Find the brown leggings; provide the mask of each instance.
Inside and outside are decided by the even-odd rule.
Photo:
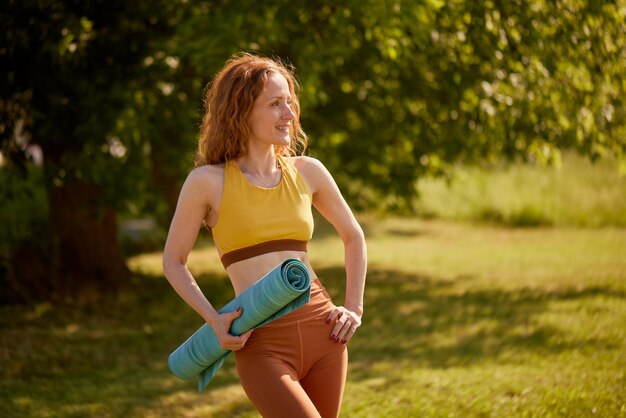
[[[311,284],[311,299],[306,305],[276,320],[253,331],[244,348],[235,352],[237,369],[243,387],[250,400],[264,417],[338,417],[341,404],[347,369],[347,345],[332,342],[330,335],[335,323],[326,324],[326,318],[334,306],[328,294],[316,278]]]

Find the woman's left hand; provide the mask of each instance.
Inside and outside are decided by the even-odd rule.
[[[352,337],[357,329],[361,324],[361,316],[354,311],[342,306],[338,306],[333,309],[327,318],[326,322],[330,323],[335,320],[337,321],[330,335],[330,339],[334,340],[335,343],[339,343],[346,344]]]

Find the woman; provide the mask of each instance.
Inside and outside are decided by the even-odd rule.
[[[182,188],[165,247],[163,261],[165,275],[178,294],[213,328],[223,348],[235,351],[237,369],[244,391],[262,415],[269,417],[335,417],[339,414],[347,368],[347,344],[361,323],[366,266],[366,248],[363,232],[328,171],[318,160],[300,155],[306,148],[306,136],[300,127],[296,79],[282,62],[247,54],[240,54],[232,57],[216,76],[205,98],[206,112],[203,120],[195,168],[188,176]],[[217,250],[237,296],[287,258],[299,258],[307,267],[311,276],[311,299],[306,305],[268,324],[239,336],[229,334],[230,324],[242,311],[219,315],[200,290],[185,264],[202,224],[211,228]],[[305,247],[313,233],[312,205],[337,229],[345,248],[346,294],[344,306],[335,306],[313,270]]]

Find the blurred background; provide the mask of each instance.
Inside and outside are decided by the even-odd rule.
[[[309,153],[328,166],[378,252],[373,255],[372,286],[415,257],[436,270],[414,272],[419,279],[465,277],[503,264],[517,266],[522,290],[546,282],[543,270],[534,275],[528,264],[498,252],[501,242],[534,243],[535,247],[510,247],[511,255],[544,248],[532,264],[551,263],[540,257],[553,253],[559,268],[569,263],[581,272],[606,267],[621,304],[618,312],[624,317],[626,194],[626,1],[386,0],[306,1],[98,0],[4,0],[0,8],[0,301],[5,337],[0,347],[6,378],[28,386],[26,356],[20,364],[14,327],[56,319],[60,335],[75,339],[87,325],[57,306],[79,304],[82,314],[105,321],[89,304],[111,293],[125,318],[140,316],[141,306],[175,298],[173,291],[155,284],[165,282],[158,262],[182,182],[192,168],[206,86],[232,53],[247,51],[281,59],[295,67],[300,87],[303,126],[309,137]],[[198,241],[212,250],[198,279],[221,300],[229,299],[225,280],[206,230]],[[516,307],[517,297],[487,294],[455,302],[452,294],[464,295],[472,284],[451,290],[447,302],[460,309],[489,302],[501,321],[512,317],[497,310],[502,301]],[[124,289],[147,281],[162,293],[132,299]],[[59,347],[47,385],[68,371],[61,364],[71,356]],[[482,244],[481,239],[494,244],[468,256],[457,268],[446,257]],[[144,417],[150,409],[145,404],[136,411],[128,399],[121,410],[96,409],[95,415],[111,416],[131,410]],[[519,317],[551,295],[560,279],[547,291],[524,300]],[[436,239],[423,247],[420,240],[438,236],[464,243],[465,247],[437,247]],[[189,316],[183,333],[174,336],[155,362],[197,324]],[[340,259],[326,267],[340,294]],[[598,280],[575,276],[566,286],[600,286]],[[144,339],[156,332],[157,322],[137,324]],[[532,393],[511,383],[507,400]],[[549,332],[526,331],[545,349]],[[119,368],[142,366],[141,345],[133,358]],[[593,243],[594,249],[561,250],[574,242]],[[115,337],[125,321],[119,317],[107,335]],[[474,266],[487,253],[495,265]],[[414,313],[418,306],[407,300],[402,312]],[[421,298],[436,287],[422,287],[413,297]],[[619,356],[624,356],[623,342],[613,335]],[[325,240],[327,226],[321,224],[315,235]],[[625,408],[623,391],[613,411]],[[335,260],[320,247],[319,260]],[[554,274],[561,278],[574,273],[556,269]],[[376,392],[376,381],[371,392],[364,391],[363,402]],[[80,352],[92,357],[95,345]],[[32,334],[25,346],[38,346]],[[234,379],[227,368],[225,386]],[[103,357],[101,366],[119,357]],[[375,295],[391,291],[384,284]],[[585,266],[574,263],[593,256]],[[383,331],[373,327],[372,337]]]
[[[586,223],[578,219],[561,219],[560,209],[527,203],[517,207],[493,207],[476,195],[474,203],[452,201],[443,196],[419,200],[419,180],[431,177],[454,183],[459,166],[506,169],[513,163],[560,166],[570,151],[584,157],[572,160],[579,165],[591,161],[609,161],[597,182],[613,180],[611,195],[620,206],[612,212],[610,199],[597,205],[610,219],[589,219],[590,224],[624,224],[624,183],[618,176],[626,171],[626,125],[624,95],[626,89],[625,8],[623,1],[485,1],[307,1],[262,3],[254,1],[6,1],[2,7],[2,72],[0,182],[0,300],[5,303],[71,293],[88,285],[111,287],[128,273],[123,255],[161,247],[183,180],[192,167],[205,86],[230,55],[243,50],[278,57],[295,66],[301,89],[302,123],[311,140],[309,154],[322,160],[331,170],[352,207],[358,211],[464,217],[472,203],[471,216],[516,223]],[[559,199],[546,189],[546,172],[534,175],[520,167],[516,175],[529,186],[536,199]],[[492,189],[490,197],[518,188],[514,183]],[[562,194],[578,193],[576,183],[561,183]],[[464,170],[470,181],[480,181],[476,172]],[[433,182],[422,185],[422,192],[433,189]]]

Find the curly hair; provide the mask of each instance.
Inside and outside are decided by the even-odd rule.
[[[298,96],[299,86],[296,80],[293,67],[286,64],[279,60],[246,53],[239,53],[232,56],[215,76],[212,82],[207,86],[204,98],[204,114],[201,126],[195,162],[196,166],[221,163],[238,158],[246,153],[250,130],[248,119],[255,101],[263,90],[271,73],[280,73],[287,81],[292,99],[291,104],[295,117],[290,126],[290,145],[286,147],[276,147],[275,153],[287,156],[300,155],[307,149],[307,137],[299,123],[300,107]]]

